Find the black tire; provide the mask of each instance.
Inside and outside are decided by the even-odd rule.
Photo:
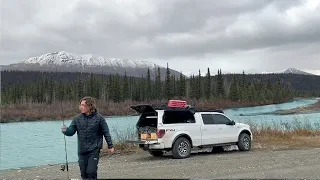
[[[191,154],[191,144],[189,140],[183,137],[180,137],[175,141],[173,146],[172,153],[174,159],[179,159],[188,158]]]
[[[164,152],[162,151],[151,151],[150,149],[149,153],[153,156],[158,157],[163,156]]]
[[[237,144],[240,151],[250,151],[251,149],[251,139],[250,135],[249,135],[246,133],[241,133],[239,136],[239,140],[238,144]]]

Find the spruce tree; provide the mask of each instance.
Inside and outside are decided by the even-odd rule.
[[[176,91],[177,86],[176,82],[177,84],[176,79],[174,74],[172,77],[171,75],[172,83],[172,97],[175,97],[176,95],[177,89]]]
[[[182,73],[181,71],[180,75],[179,88],[179,97],[182,98],[186,96],[186,82],[185,78]]]
[[[150,71],[148,67],[147,74],[147,82],[145,96],[146,94],[146,100],[149,101],[150,101],[152,97],[152,92],[153,94],[152,89],[152,87],[150,75]]]
[[[218,70],[217,81],[217,94],[219,98],[224,98],[225,96],[225,91],[224,82],[224,78],[223,78],[221,69]]]
[[[114,94],[113,99],[114,102],[120,102],[121,100],[120,82],[120,78],[118,73],[117,72],[114,78],[113,93]]]
[[[208,66],[207,71],[206,77],[205,90],[205,95],[206,99],[210,99],[212,94],[211,83],[211,79],[210,70]]]
[[[166,74],[165,83],[165,97],[168,101],[172,96],[172,86],[170,72],[169,67],[167,62]]]
[[[239,100],[239,96],[238,89],[237,80],[235,74],[233,74],[230,88],[229,99],[233,101],[237,101]]]
[[[123,97],[125,100],[129,99],[130,95],[129,82],[126,72],[125,72],[124,76],[123,85],[123,93],[124,97]]]
[[[162,88],[161,77],[160,66],[159,68],[158,66],[157,71],[155,82],[154,90],[155,98],[159,100],[162,99]]]
[[[202,88],[201,75],[200,68],[199,71],[197,80],[196,95],[196,99],[200,99],[202,96]]]

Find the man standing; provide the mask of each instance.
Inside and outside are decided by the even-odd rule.
[[[110,154],[114,152],[112,140],[107,123],[106,122],[102,115],[98,113],[96,106],[95,101],[92,97],[86,96],[80,100],[80,104],[79,108],[81,113],[75,117],[73,119],[69,127],[63,125],[61,129],[63,134],[67,136],[73,136],[77,131],[78,145],[78,149],[79,165],[81,173],[81,178],[86,179],[97,179],[97,174],[99,158],[100,151],[103,146],[103,136],[104,136],[108,146],[108,153]]]

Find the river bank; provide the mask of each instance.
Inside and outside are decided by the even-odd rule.
[[[60,131],[60,122],[37,122],[35,123],[13,123],[3,124],[3,136],[1,136],[1,140],[3,147],[1,150],[1,154],[3,155],[1,168],[11,168],[28,167],[49,164],[56,164],[64,162],[64,145],[63,137]],[[301,148],[309,148],[318,147],[320,143],[320,139],[319,124],[307,121],[303,118],[298,118],[297,121],[291,121],[284,124],[280,122],[276,127],[266,121],[256,122],[258,121],[243,122],[250,125],[254,136],[253,142],[254,150],[275,150],[273,149],[283,150]],[[132,144],[126,142],[126,140],[131,140],[137,136],[135,128],[126,128],[127,126],[119,126],[118,122],[129,124],[130,118],[126,118],[119,121],[109,121],[109,123],[115,146],[116,154],[124,155],[130,153],[137,153],[140,149]],[[76,152],[77,146],[77,137],[67,137],[68,158],[70,162],[76,162],[77,160]],[[24,135],[23,142],[21,139],[20,135],[14,132],[18,128],[20,133]],[[102,151],[102,156],[106,156],[106,147]],[[134,126],[135,121],[131,121],[132,125],[129,127]],[[270,108],[267,105],[265,108]],[[315,128],[310,128],[311,126]]]
[[[4,105],[1,108],[2,111],[1,116],[1,123],[17,122],[34,121],[43,121],[47,120],[51,121],[54,120],[71,119],[79,113],[78,104],[80,103],[78,102],[63,101],[65,102],[56,102],[51,104],[39,103],[16,104]],[[287,98],[277,101],[270,100],[268,101],[256,101],[252,102],[246,101],[239,101],[235,102],[228,100],[193,100],[187,99],[188,104],[195,105],[197,109],[201,110],[210,109],[223,109],[244,107],[261,106],[259,105],[277,104],[289,101],[291,99]],[[162,100],[163,101],[139,102],[127,101],[118,103],[97,101],[97,106],[100,113],[104,116],[125,116],[138,115],[135,111],[130,108],[131,105],[142,104],[166,104],[168,101]]]
[[[315,103],[308,106],[300,107],[295,108],[287,110],[278,110],[274,112],[274,114],[279,115],[283,115],[300,114],[317,113],[319,113],[320,111],[320,99],[317,99],[319,100]]]
[[[240,152],[235,149],[225,149],[226,152],[209,153],[210,148],[200,151],[194,150],[192,156],[186,159],[178,160],[172,159],[170,152],[163,157],[153,157],[148,152],[144,152],[136,147],[135,151],[123,153],[116,147],[116,153],[111,156],[107,156],[106,149],[103,149],[100,160],[98,171],[98,178],[156,178],[193,178],[226,177],[230,176],[230,170],[242,172],[240,173],[232,173],[234,179],[238,177],[247,178],[252,177],[253,172],[261,172],[264,176],[260,177],[269,178],[264,173],[276,164],[274,171],[278,170],[276,177],[281,173],[280,166],[283,168],[296,168],[297,165],[300,168],[304,167],[303,173],[311,166],[320,166],[319,162],[320,132],[307,130],[281,131],[267,128],[265,129],[253,129],[254,139],[251,152]],[[60,164],[53,165],[47,165],[18,169],[1,170],[2,179],[60,179],[67,177],[67,172],[60,171]],[[77,163],[69,163],[69,174],[70,178],[80,178],[79,168]],[[314,173],[319,171],[313,170],[313,174],[312,173],[298,174],[302,178],[319,176]],[[214,167],[209,172],[205,167]],[[243,164],[243,162],[249,163],[250,167]],[[187,166],[180,166],[182,162]],[[160,161],[167,166],[161,165]],[[244,172],[249,173],[246,177]],[[262,159],[263,164],[256,162],[261,162]]]

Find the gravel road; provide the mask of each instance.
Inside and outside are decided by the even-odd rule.
[[[98,172],[98,178],[124,178],[128,179],[137,178],[191,178],[208,179],[239,178],[300,178],[315,179],[320,177],[320,148],[315,149],[275,151],[265,151],[253,150],[249,152],[241,152],[237,151],[217,153],[213,154],[209,153],[194,153],[190,158],[180,160],[172,159],[170,155],[162,157],[153,157],[146,152],[140,152],[128,155],[114,155],[110,157],[101,157]],[[67,178],[67,173],[60,170],[60,165],[48,166],[50,165],[18,170],[8,170],[0,172],[2,179],[60,179]],[[69,165],[69,172],[70,178],[80,179],[78,164],[73,163]]]

